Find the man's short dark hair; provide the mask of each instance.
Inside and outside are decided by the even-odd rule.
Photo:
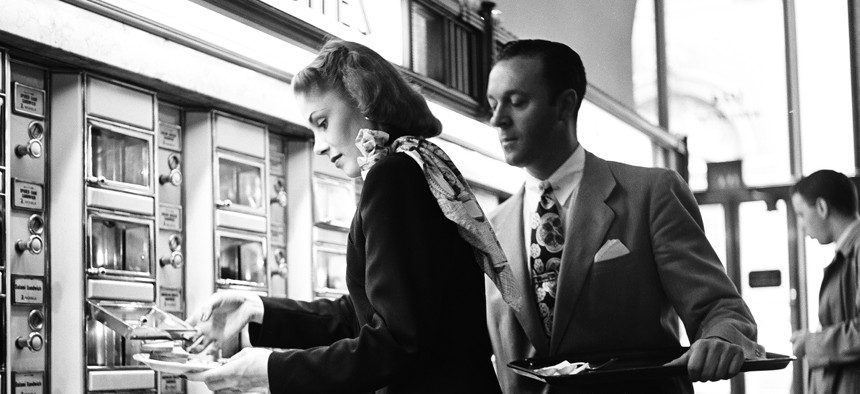
[[[854,185],[848,177],[839,172],[831,170],[819,170],[803,178],[794,185],[791,189],[791,195],[798,194],[809,204],[813,206],[818,198],[822,198],[832,210],[846,216],[856,216],[858,213],[858,202],[857,191]]]
[[[535,58],[540,60],[543,66],[543,75],[550,90],[551,98],[556,99],[564,90],[573,89],[576,93],[580,102],[584,97],[586,89],[586,76],[584,66],[578,53],[568,46],[561,43],[537,39],[526,39],[508,42],[500,50],[497,56],[496,62],[518,57]]]

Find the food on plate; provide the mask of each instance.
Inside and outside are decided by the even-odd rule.
[[[589,363],[585,362],[577,362],[571,363],[565,360],[558,364],[533,370],[535,373],[541,376],[553,376],[572,375],[577,374],[586,370],[589,368]]]
[[[189,359],[189,353],[179,346],[175,346],[168,351],[154,351],[150,352],[150,358],[154,360],[166,361],[180,363],[186,363]]]
[[[148,341],[142,344],[141,348],[142,352],[149,355],[149,359],[163,361],[179,363],[185,363],[194,360],[200,364],[215,361],[211,355],[195,354],[189,354],[183,347],[181,341],[165,340],[159,341]]]

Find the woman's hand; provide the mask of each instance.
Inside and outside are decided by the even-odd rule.
[[[228,392],[245,392],[260,388],[268,389],[269,383],[267,369],[269,356],[273,351],[262,348],[245,348],[230,358],[228,362],[218,367],[196,373],[187,374],[186,379],[193,381],[203,381],[211,391],[224,390]]]
[[[251,293],[238,291],[221,291],[213,294],[193,313],[186,319],[187,323],[197,328],[200,334],[195,337],[194,345],[188,348],[189,352],[196,353],[210,346],[208,350],[213,351],[221,348],[224,343],[238,334],[249,322],[262,323],[264,307],[259,296]]]

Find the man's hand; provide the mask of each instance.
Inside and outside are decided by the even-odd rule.
[[[255,389],[263,388],[268,389],[269,385],[268,370],[268,359],[272,351],[264,348],[245,348],[230,358],[228,362],[218,367],[196,373],[190,373],[185,376],[189,381],[203,381],[210,390],[216,391],[221,390],[232,393],[246,392]]]
[[[739,346],[718,338],[704,338],[696,341],[690,346],[689,350],[678,358],[664,365],[667,366],[681,366],[686,365],[689,377],[693,381],[716,381],[730,378],[736,375],[740,370],[744,361],[743,349]]]
[[[793,332],[790,339],[792,343],[793,354],[799,359],[804,357],[806,352],[805,345],[809,338],[809,331],[804,329]]]

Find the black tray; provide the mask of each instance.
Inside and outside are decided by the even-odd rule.
[[[665,366],[662,365],[675,359],[687,351],[687,347],[609,353],[605,352],[601,353],[573,354],[542,358],[531,358],[513,361],[507,364],[518,374],[553,385],[585,385],[610,381],[615,383],[627,381],[649,380],[660,378],[683,376],[687,374],[686,366]],[[572,375],[550,376],[542,376],[534,372],[534,370],[557,364],[565,360],[572,362],[587,362],[597,365],[605,362],[613,358],[617,360],[601,369]],[[783,369],[794,357],[768,352],[765,359],[746,360],[741,368],[741,372]]]

